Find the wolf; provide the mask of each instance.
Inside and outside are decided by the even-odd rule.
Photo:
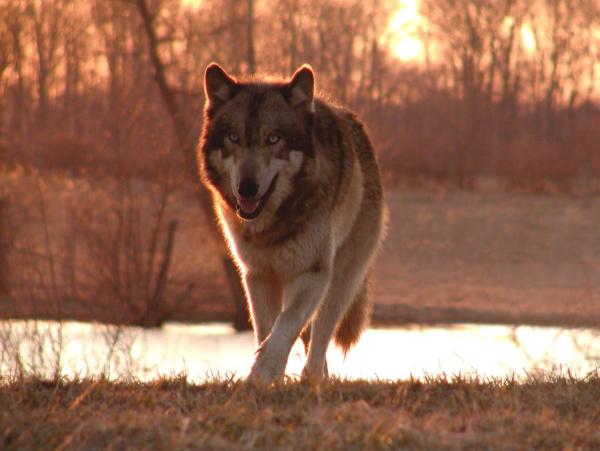
[[[328,377],[326,352],[332,337],[344,352],[357,342],[368,321],[370,310],[368,291],[370,268],[383,237],[385,225],[385,208],[377,161],[368,135],[363,125],[354,114],[315,94],[315,75],[310,65],[303,65],[287,80],[260,79],[239,80],[230,75],[215,62],[206,67],[204,78],[206,99],[202,132],[198,148],[198,159],[201,178],[210,191],[216,216],[231,254],[240,272],[247,299],[258,349],[248,380],[267,384],[282,378],[292,346],[301,335],[308,356],[301,377],[319,380]]]

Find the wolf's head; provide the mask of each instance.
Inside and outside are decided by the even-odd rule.
[[[212,63],[207,68],[205,74],[205,86],[206,102],[200,160],[204,180],[221,198],[229,209],[233,210],[243,221],[251,221],[261,217],[271,217],[292,191],[293,179],[307,161],[314,157],[311,131],[314,108],[314,75],[312,69],[306,65],[299,68],[289,80],[282,82],[239,82],[227,74],[219,65]]]

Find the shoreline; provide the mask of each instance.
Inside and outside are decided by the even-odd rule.
[[[536,313],[526,314],[495,310],[480,310],[465,308],[439,307],[416,307],[405,304],[375,304],[369,326],[373,328],[399,328],[407,326],[454,326],[467,324],[517,326],[524,326],[594,329],[600,329],[600,316],[549,313],[545,314]],[[61,317],[54,315],[32,315],[6,314],[0,315],[0,321],[70,321],[108,325],[115,325],[155,329],[135,322],[105,320],[84,315],[65,315]],[[185,319],[175,318],[167,320],[164,324],[173,323],[191,325],[219,323],[232,323],[231,315],[227,312],[213,312],[189,316]]]

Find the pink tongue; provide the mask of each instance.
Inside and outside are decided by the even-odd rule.
[[[245,213],[251,214],[252,213],[258,208],[259,202],[258,200],[239,199],[239,205],[241,210]]]

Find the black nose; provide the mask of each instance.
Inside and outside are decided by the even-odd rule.
[[[246,198],[252,198],[256,196],[258,192],[258,186],[255,181],[248,179],[243,179],[238,186],[238,193],[241,197]]]

